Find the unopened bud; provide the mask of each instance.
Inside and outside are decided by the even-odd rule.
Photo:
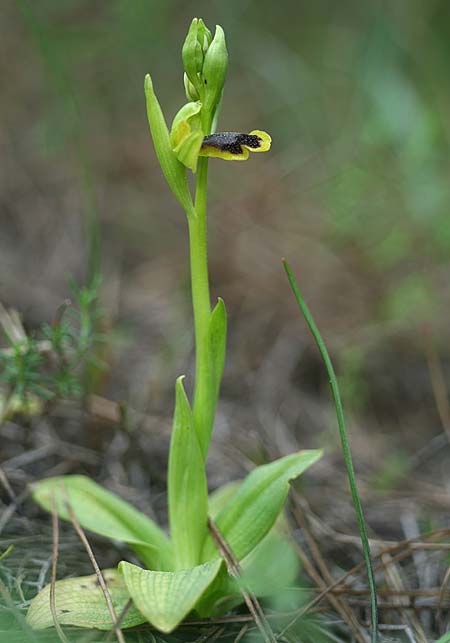
[[[214,38],[205,55],[202,73],[204,97],[204,103],[206,110],[212,113],[219,101],[222,93],[226,75],[228,63],[228,54],[226,46],[225,36],[222,28],[217,24]]]
[[[195,87],[192,83],[191,83],[185,71],[183,78],[186,96],[189,102],[190,101],[196,101],[200,98],[196,88]]]
[[[204,59],[204,55],[202,47],[198,39],[199,29],[199,20],[194,18],[191,24],[182,49],[182,56],[183,64],[187,77],[199,93],[201,85],[200,76],[199,76],[202,70]],[[204,26],[202,21],[201,33],[204,31]]]

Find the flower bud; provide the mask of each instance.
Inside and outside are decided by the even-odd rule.
[[[210,31],[206,26],[202,19],[198,19],[198,24],[197,39],[199,43],[202,48],[203,53],[205,54],[210,45],[212,41],[212,35]]]
[[[199,100],[199,95],[196,88],[194,86],[189,79],[185,71],[183,78],[186,96],[189,102],[190,101],[195,101]]]
[[[220,99],[222,93],[226,75],[228,63],[228,54],[223,29],[217,24],[214,38],[205,55],[202,73],[205,109],[212,114]]]
[[[191,24],[182,49],[182,58],[184,69],[189,80],[200,94],[201,89],[201,84],[200,75],[202,70],[204,59],[204,54],[202,46],[198,38],[200,32],[203,41],[206,36],[203,20],[199,26],[200,21],[194,17]]]
[[[170,136],[170,141],[173,151],[180,162],[194,172],[196,172],[198,157],[203,142],[204,134],[201,127],[201,118],[200,114],[202,106],[201,101],[186,103],[178,112],[173,121]]]

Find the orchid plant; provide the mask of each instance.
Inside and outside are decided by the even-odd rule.
[[[225,306],[221,298],[211,310],[208,276],[206,230],[207,176],[209,156],[230,160],[246,160],[251,152],[264,152],[270,149],[271,137],[260,129],[249,132],[216,132],[228,62],[224,31],[217,25],[214,37],[201,19],[193,19],[183,47],[184,84],[188,102],[179,110],[169,131],[149,74],[145,79],[145,92],[150,130],[159,163],[169,186],[186,213],[190,239],[190,259],[196,352],[195,386],[192,405],[186,394],[182,377],[177,379],[175,389],[175,408],[168,466],[168,506],[170,537],[155,522],[120,498],[83,476],[63,476],[43,480],[33,485],[33,496],[42,507],[66,520],[73,518],[85,529],[130,546],[142,566],[125,561],[103,573],[114,610],[123,629],[147,622],[162,632],[172,632],[188,614],[207,616],[223,613],[242,601],[241,582],[230,576],[225,563],[208,528],[208,520],[213,521],[243,571],[244,584],[256,578],[251,590],[258,594],[274,592],[289,577],[293,582],[297,570],[295,558],[276,574],[264,577],[274,551],[284,551],[286,541],[279,527],[280,515],[289,490],[289,484],[320,457],[320,451],[309,450],[297,452],[256,468],[242,481],[229,484],[208,496],[205,466],[211,439],[225,356],[227,320]],[[57,581],[54,585],[54,610],[51,606],[52,587],[47,585],[32,601],[27,617],[28,624],[35,629],[51,627],[56,623],[108,630],[116,626],[95,575]],[[196,175],[195,196],[193,200],[187,181],[188,169]]]

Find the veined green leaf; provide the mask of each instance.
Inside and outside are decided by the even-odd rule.
[[[55,605],[58,622],[62,625],[71,625],[102,630],[110,630],[113,625],[106,603],[104,594],[98,583],[96,574],[88,576],[80,577],[57,581],[55,585]],[[53,627],[54,623],[50,607],[50,585],[47,585],[32,601],[27,614],[26,621],[33,629],[38,630]],[[130,595],[124,582],[118,571],[114,569],[103,570],[104,576],[116,615],[118,618],[130,599]],[[145,622],[145,617],[131,604],[121,623],[122,628],[132,627]]]
[[[187,570],[172,572],[159,572],[144,570],[139,567],[123,561],[119,565],[119,570],[123,575],[128,590],[136,606],[152,625],[164,633],[171,633],[194,608],[197,602],[214,580],[220,570],[223,560],[217,560]]]
[[[82,527],[108,538],[128,543],[135,550],[146,565],[154,569],[172,569],[172,548],[169,540],[161,528],[148,517],[114,494],[106,490],[86,476],[63,476],[46,479],[32,485],[33,498],[47,511],[52,511],[52,497],[54,497],[58,515],[63,519],[70,521],[67,503],[71,506],[74,514]]]
[[[321,457],[321,450],[308,450],[289,455],[266,465],[260,466],[250,473],[244,481],[237,492],[217,516],[216,521],[217,526],[228,543],[237,559],[241,560],[252,551],[273,526],[284,504],[289,490],[289,483]],[[219,555],[210,536],[208,536],[203,549],[203,560],[209,560]]]
[[[170,448],[168,480],[168,496],[171,537],[173,545],[175,569],[189,569],[196,566],[200,562],[201,550],[207,531],[207,484],[203,459],[193,421],[191,409],[180,376],[176,383],[176,399],[173,429]]]
[[[185,167],[176,157],[171,146],[169,133],[164,116],[155,93],[150,75],[146,74],[144,86],[145,90],[148,120],[156,154],[162,170],[169,186],[187,214],[195,217],[195,212],[187,181]]]

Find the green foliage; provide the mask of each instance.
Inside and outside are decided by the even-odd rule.
[[[168,473],[168,496],[170,528],[174,552],[174,566],[176,570],[193,568],[201,562],[201,548],[206,535],[207,525],[207,513],[208,497],[206,477],[203,458],[195,429],[190,405],[183,387],[182,378],[178,378],[176,385],[176,401],[172,435],[170,449]]]
[[[71,287],[75,304],[66,303],[62,306],[55,320],[51,324],[45,323],[32,337],[15,332],[10,327],[13,322],[9,320],[3,324],[3,331],[8,347],[0,351],[0,395],[4,399],[3,416],[17,412],[34,413],[40,410],[42,402],[58,399],[78,398],[84,392],[83,377],[87,369],[101,367],[95,355],[95,348],[103,338],[97,331],[98,321],[100,314],[97,304],[99,282],[95,282],[90,287],[78,289],[72,282]]]

